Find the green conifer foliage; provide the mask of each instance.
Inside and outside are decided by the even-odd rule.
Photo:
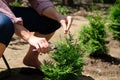
[[[81,26],[83,27],[81,31],[79,33],[79,39],[81,46],[81,47],[84,52],[85,53],[89,53],[86,55],[94,55],[92,54],[97,55],[106,54],[108,50],[106,46],[106,44],[109,42],[106,40],[106,36],[105,25],[104,26],[105,22],[104,20],[106,19],[103,19],[102,14],[97,13],[95,14],[94,15],[94,16],[88,18],[90,24],[88,25]]]
[[[114,6],[111,6],[110,11],[109,17],[112,22],[112,25],[110,22],[110,27],[109,27],[112,33],[113,33],[114,39],[119,40],[120,42],[120,0],[117,0]]]
[[[72,35],[71,38],[69,34],[69,38],[70,39],[66,38],[66,42],[64,42],[64,41],[57,44],[57,52],[55,53],[52,52],[50,53],[53,58],[57,62],[56,64],[51,62],[45,62],[44,66],[43,64],[41,68],[41,69],[44,73],[47,76],[43,79],[46,80],[77,80],[78,76],[82,74],[84,62],[83,59],[83,53],[82,55],[81,51],[79,43],[78,45],[76,41],[72,39]]]

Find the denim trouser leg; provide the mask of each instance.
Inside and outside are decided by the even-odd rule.
[[[14,34],[14,27],[12,22],[9,17],[8,17],[5,15],[1,13],[0,14],[0,43],[2,43],[6,45],[7,47],[9,43],[13,34]]]

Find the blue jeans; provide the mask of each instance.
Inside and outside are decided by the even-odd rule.
[[[14,33],[14,27],[12,22],[10,18],[5,15],[1,13],[0,14],[0,43],[2,43],[6,45],[6,47],[7,47]]]

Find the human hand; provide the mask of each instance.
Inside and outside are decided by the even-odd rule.
[[[32,35],[28,40],[28,43],[36,48],[35,51],[44,53],[48,53],[50,50],[49,44],[45,38],[42,38],[36,37]]]
[[[64,29],[64,33],[67,34],[68,33],[71,26],[73,20],[71,16],[66,16],[65,18],[60,20],[60,22]]]

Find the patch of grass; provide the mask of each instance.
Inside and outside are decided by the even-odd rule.
[[[14,2],[12,2],[9,4],[10,6],[21,7],[21,4],[23,3],[16,1]]]
[[[68,8],[65,6],[63,6],[59,5],[55,7],[58,12],[64,15],[66,15],[70,12]]]

